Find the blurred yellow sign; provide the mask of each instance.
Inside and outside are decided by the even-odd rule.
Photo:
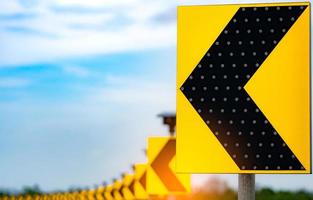
[[[129,185],[129,188],[132,194],[134,195],[135,199],[142,200],[148,199],[148,195],[146,191],[146,175],[147,165],[145,164],[135,164],[134,167],[134,175],[132,180]]]
[[[190,191],[190,174],[175,174],[176,150],[176,139],[173,137],[152,137],[148,139],[148,143],[147,154],[149,163],[147,173],[147,190],[148,194],[155,195],[165,195],[172,194],[185,193]]]
[[[311,173],[310,104],[310,10],[309,2],[304,3],[286,3],[264,4],[197,6],[182,6],[178,8],[177,105],[177,172],[196,173]]]
[[[131,191],[129,187],[132,182],[134,178],[133,175],[128,174],[124,174],[123,177],[122,184],[122,188],[121,186],[120,192],[125,200],[132,200],[134,199],[134,195]]]

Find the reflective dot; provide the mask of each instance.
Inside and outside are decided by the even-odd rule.
[[[194,100],[191,98],[189,98],[189,101],[192,102]]]
[[[217,77],[214,75],[212,75],[212,79],[215,79]]]
[[[215,131],[215,135],[219,135],[219,132],[217,131]]]
[[[238,147],[239,147],[239,143],[235,143],[235,146]]]
[[[276,10],[280,10],[280,9],[279,5],[277,8],[276,6]]]
[[[260,133],[264,136],[266,133],[267,132],[263,131]]]
[[[272,133],[275,135],[277,135],[277,132],[275,131]]]
[[[248,19],[246,18],[245,17],[244,22],[248,22]]]
[[[252,41],[248,42],[252,45],[254,44],[254,41]]]
[[[243,52],[241,52],[241,56],[244,56],[246,54]]]
[[[250,135],[254,135],[254,132],[252,131],[250,131]]]
[[[208,124],[210,124],[210,121],[208,120],[205,122]]]
[[[182,92],[184,89],[184,87],[181,87]]]
[[[265,11],[268,11],[270,9],[267,7],[265,7]]]
[[[237,35],[238,34],[241,32],[238,30],[235,31]]]
[[[213,111],[213,109],[209,109],[209,113],[212,113]]]
[[[209,53],[207,53],[207,56],[210,57],[212,55]]]
[[[272,43],[277,44],[277,41],[275,40],[272,41],[274,42]]]
[[[261,20],[258,18],[256,18],[256,22],[259,22]]]
[[[231,120],[229,120],[229,124],[233,124],[233,121]]]
[[[231,53],[228,55],[233,56],[234,55],[233,52],[229,52]]]
[[[247,167],[244,166],[242,166],[241,169],[243,170]]]
[[[221,109],[220,112],[223,113],[224,113],[224,109]]]
[[[217,85],[216,87],[215,85],[214,90],[218,90],[219,89]]]
[[[280,166],[277,166],[277,170],[280,170]]]
[[[232,112],[235,113],[236,111],[236,109],[232,109]]]
[[[239,130],[238,135],[242,135],[242,132],[240,131]]]
[[[256,154],[256,158],[260,158],[260,155],[258,154]]]
[[[230,86],[226,86],[226,90],[230,90]]]
[[[264,124],[268,124],[268,120],[264,120]]]
[[[273,33],[274,33],[274,29],[270,29],[270,32]]]
[[[257,166],[253,166],[253,169],[256,170],[257,168]]]
[[[193,77],[194,76],[189,76],[189,80],[190,78],[192,81]]]
[[[207,89],[206,85],[205,87],[204,85],[203,90],[206,91]]]
[[[246,155],[245,153],[244,158],[246,158],[247,160],[248,156],[247,153]]]
[[[218,56],[222,56],[222,53],[220,52],[219,51]]]
[[[235,62],[233,65],[232,63],[232,67],[235,68],[236,66]]]
[[[242,45],[242,41],[238,41],[238,44],[241,45]]]
[[[227,147],[229,145],[226,143],[224,143],[224,147]]]
[[[248,98],[247,96],[246,101],[250,101],[251,100],[249,96]]]
[[[201,68],[203,66],[200,64],[199,63],[198,68]]]
[[[281,21],[282,23],[283,19],[282,16],[281,18],[280,16],[279,21]]]
[[[226,134],[227,135],[229,136],[230,135],[230,131],[227,131]]]
[[[245,67],[249,66],[245,63],[244,62],[244,67]]]
[[[270,22],[271,22],[271,18],[267,18],[267,21]]]
[[[239,98],[237,97],[235,97],[235,101],[239,101]]]
[[[259,110],[258,107],[257,109],[256,107],[255,112],[257,112],[258,114]]]
[[[241,124],[244,124],[246,122],[243,120],[241,120]]]
[[[224,96],[223,101],[226,102],[227,100],[226,96],[225,98]]]
[[[293,17],[291,17],[291,21],[294,21],[296,19]]]
[[[223,122],[220,120],[218,120],[218,124],[221,124]]]
[[[204,102],[204,98],[200,98],[200,101],[203,102]]]
[[[223,64],[221,64],[221,68],[224,68],[225,65]]]
[[[242,110],[245,112],[247,112],[249,110],[245,108],[245,109]]]
[[[247,33],[250,34],[251,32],[250,28],[249,30],[248,28]]]
[[[212,68],[213,68],[213,64],[209,64],[209,67]]]
[[[281,153],[279,157],[282,158],[283,158],[283,155]]]
[[[272,157],[271,154],[268,154],[268,158],[271,158]]]
[[[286,33],[286,29],[282,29],[283,34],[285,31]]]
[[[255,7],[254,6],[253,11],[257,11],[257,8]]]
[[[192,89],[194,92],[196,89],[196,87],[193,86]]]
[[[263,33],[263,30],[261,29],[259,29],[259,33]]]
[[[238,90],[241,90],[243,88],[240,86],[238,86]]]
[[[237,75],[235,75],[235,78],[238,79],[240,77]]]
[[[270,168],[267,166],[265,166],[265,169],[268,170]]]
[[[214,103],[216,99],[214,97],[211,99]]]
[[[233,19],[233,22],[236,23],[238,21],[235,19]]]
[[[273,147],[274,147],[274,143],[271,143],[270,146]]]
[[[224,34],[228,34],[228,31],[226,30],[224,30]]]
[[[215,45],[219,45],[219,42],[217,41],[216,40]]]
[[[246,78],[249,79],[250,77],[249,73],[247,76],[246,74]]]
[[[223,78],[226,79],[227,79],[227,75],[224,75]]]
[[[202,75],[199,77],[202,79],[204,79],[204,76]]]
[[[198,113],[201,113],[203,111],[200,109],[198,109]]]
[[[259,143],[258,146],[261,147],[264,145],[261,143]]]
[[[236,154],[233,154],[232,157],[235,158],[236,158]]]
[[[251,53],[254,55],[252,56],[256,56],[256,52]]]
[[[262,44],[264,45],[266,43],[265,40],[262,40],[261,43]]]
[[[267,53],[265,50],[264,55],[268,55],[268,51]]]
[[[247,147],[251,147],[251,144],[249,143],[247,143]]]
[[[227,41],[227,45],[230,45],[232,43],[229,41]]]
[[[289,170],[292,170],[294,168],[291,166],[289,166]]]
[[[292,7],[290,6],[289,5],[288,10],[292,10]]]
[[[256,120],[253,120],[252,123],[255,124],[256,124]]]

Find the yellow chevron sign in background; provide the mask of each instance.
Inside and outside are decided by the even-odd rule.
[[[147,173],[147,193],[154,195],[164,195],[181,193],[185,193],[190,191],[190,174],[175,174],[176,150],[176,139],[173,137],[152,137],[148,139],[148,145],[147,154],[149,163]]]
[[[311,173],[310,103],[310,3],[280,3],[273,4],[222,5],[214,6],[182,6],[178,8],[178,51],[177,64],[178,69],[177,80],[177,171],[191,173]],[[236,87],[240,80],[248,82],[244,85]],[[257,131],[252,130],[257,126],[261,127]],[[252,69],[257,71],[243,74]],[[246,98],[240,98],[243,93]],[[245,47],[247,51],[240,51]],[[249,120],[242,120],[245,116]],[[251,39],[251,34],[256,36]],[[245,143],[239,141],[249,141]]]

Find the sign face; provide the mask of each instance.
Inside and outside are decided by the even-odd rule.
[[[148,143],[147,154],[149,163],[147,173],[147,190],[148,194],[155,195],[163,195],[181,193],[185,193],[190,191],[190,174],[175,174],[176,154],[176,139],[172,137],[152,137],[148,139]]]
[[[131,191],[129,187],[131,183],[132,183],[134,178],[133,175],[128,174],[124,174],[122,182],[122,186],[120,190],[120,192],[125,200],[132,200],[134,199],[134,195]]]
[[[106,186],[104,195],[106,200],[114,200],[114,197],[112,195],[113,187],[112,183],[111,185]]]
[[[134,165],[134,174],[133,179],[129,185],[130,192],[134,195],[135,199],[143,200],[144,199],[148,199],[148,195],[146,191],[146,174],[147,168],[146,164],[138,164]]]
[[[111,192],[112,196],[114,199],[115,200],[123,200],[123,197],[120,190],[122,186],[122,185],[121,181],[117,180],[113,183],[113,188]]]
[[[281,3],[274,4],[223,5],[213,6],[183,6],[178,8],[178,47],[177,104],[177,171],[191,173],[311,173],[310,104],[310,8],[309,3]]]

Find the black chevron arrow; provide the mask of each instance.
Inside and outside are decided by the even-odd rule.
[[[271,7],[241,7],[235,14],[203,57],[187,79],[180,88],[183,93],[232,158],[238,167],[243,170],[303,170],[305,169],[272,125],[245,90],[244,86],[259,68],[267,57],[292,26],[307,6],[273,6]]]

